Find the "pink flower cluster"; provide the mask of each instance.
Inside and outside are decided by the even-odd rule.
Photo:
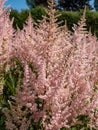
[[[18,29],[15,33],[12,27],[12,22],[9,21],[7,10],[3,6],[3,0],[1,0],[0,3],[0,53],[2,53],[0,56],[0,63],[8,62],[9,66],[10,66],[8,58],[12,58],[13,57],[17,58],[21,62],[24,69],[24,75],[23,84],[17,88],[17,93],[15,97],[16,102],[18,107],[25,106],[32,114],[32,118],[36,123],[41,117],[42,119],[43,127],[47,130],[60,130],[60,128],[65,127],[69,129],[72,123],[77,123],[76,117],[81,114],[90,116],[90,125],[92,128],[92,125],[98,128],[98,42],[95,36],[92,36],[90,32],[86,31],[85,24],[85,10],[81,20],[78,22],[78,26],[75,25],[73,28],[74,32],[72,33],[67,30],[66,26],[60,27],[59,28],[55,14],[54,5],[54,0],[49,1],[49,10],[47,10],[48,14],[48,18],[44,17],[42,21],[37,25],[33,22],[31,16],[28,18],[26,27],[25,25],[22,31]],[[6,124],[13,122],[13,120],[9,119]],[[36,100],[41,100],[38,104]]]

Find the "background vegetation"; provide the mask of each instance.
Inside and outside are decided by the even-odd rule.
[[[46,16],[45,7],[43,6],[36,6],[36,7],[29,10],[23,10],[20,12],[19,12],[16,10],[11,10],[10,17],[11,20],[14,16],[14,21],[13,26],[16,30],[17,29],[17,25],[20,29],[22,29],[24,24],[26,24],[25,21],[29,15],[30,12],[32,17],[37,23],[40,20],[42,20],[43,16]],[[65,21],[66,21],[68,29],[72,31],[72,27],[74,23],[76,24],[79,20],[82,14],[83,14],[83,10],[77,11],[72,11],[58,10],[58,14],[61,14],[58,19],[58,21],[62,21],[62,24],[60,25],[63,25]],[[90,9],[87,9],[86,14],[86,20],[87,28],[90,29],[91,29],[92,34],[96,34],[98,38],[98,12],[89,10]]]

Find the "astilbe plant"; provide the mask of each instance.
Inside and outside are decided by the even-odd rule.
[[[79,26],[74,27],[74,32],[72,40],[72,44],[75,46],[75,50],[73,54],[70,59],[69,64],[69,68],[68,66],[69,72],[69,87],[71,95],[71,99],[72,99],[70,103],[70,110],[72,115],[71,118],[80,114],[82,114],[89,115],[90,119],[90,127],[93,127],[95,123],[96,128],[98,128],[98,89],[98,50],[97,43],[98,45],[96,38],[92,36],[90,32],[85,31],[85,15],[84,13],[81,19],[78,24]],[[84,12],[85,14],[85,11]]]
[[[5,17],[8,22],[8,29],[10,29],[9,33],[4,33],[8,37],[7,43],[9,46],[9,48],[6,48],[7,52],[6,54],[10,59],[15,58],[21,62],[23,70],[23,82],[17,86],[15,95],[12,96],[12,100],[9,100],[9,108],[5,109],[4,112],[6,116],[6,129],[12,130],[17,129],[22,130],[26,130],[30,129],[30,125],[32,122],[37,122],[42,121],[42,127],[35,129],[55,130],[59,130],[64,127],[68,129],[73,125],[77,124],[79,122],[75,119],[80,115],[84,115],[89,117],[90,121],[88,125],[91,129],[93,127],[98,130],[98,44],[97,40],[91,33],[86,31],[85,24],[85,10],[81,19],[78,23],[78,25],[73,27],[74,32],[72,33],[67,30],[66,26],[60,27],[57,22],[57,16],[55,16],[55,7],[54,0],[49,1],[49,9],[45,12],[47,12],[48,17],[44,17],[42,21],[41,20],[38,26],[32,19],[30,15],[28,19],[27,23],[22,30],[17,29],[17,33],[16,31],[14,35],[14,31],[10,25],[7,14],[5,12]],[[16,64],[9,63],[6,56],[5,58],[10,68]],[[3,28],[3,24],[1,21],[1,27],[0,31],[1,33]],[[5,10],[1,8],[1,15],[3,10],[4,13]],[[2,32],[0,37],[2,38],[3,33]],[[0,64],[3,60],[1,58]],[[11,43],[9,45],[9,39]],[[2,16],[0,18],[2,21]]]
[[[9,55],[11,48],[11,44],[13,40],[13,35],[14,29],[13,31],[12,23],[9,19],[9,12],[7,7],[3,7],[5,1],[3,0],[1,0],[0,3],[0,79],[1,77],[0,86],[0,90],[2,94],[2,87],[3,89],[2,82],[3,82],[2,75],[3,67],[5,63],[7,67],[7,70],[9,65],[6,63],[9,63],[10,55]]]

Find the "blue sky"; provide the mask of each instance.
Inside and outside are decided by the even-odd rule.
[[[12,5],[10,6],[14,9],[18,9],[16,10],[21,11],[21,9],[25,9],[29,7],[26,5],[26,0],[7,0],[5,4],[6,5]]]
[[[21,9],[25,9],[29,7],[26,5],[26,0],[7,0],[6,5],[12,5],[10,6],[14,9],[18,9],[16,10],[21,11]],[[90,4],[91,3],[92,5],[94,0],[91,0]]]

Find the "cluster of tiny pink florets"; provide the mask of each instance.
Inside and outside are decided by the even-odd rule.
[[[23,84],[17,88],[17,95],[15,96],[16,102],[18,106],[24,106],[29,109],[32,114],[32,120],[37,121],[42,117],[43,121],[42,122],[45,130],[59,130],[63,127],[70,128],[71,123],[76,123],[75,118],[79,115],[84,114],[89,116],[91,120],[91,127],[93,125],[98,128],[98,42],[95,36],[92,36],[90,32],[87,32],[85,28],[84,29],[85,23],[85,11],[77,27],[76,24],[73,28],[74,32],[70,33],[65,26],[61,27],[60,28],[56,22],[55,14],[55,10],[53,9],[54,1],[49,2],[48,18],[44,17],[42,21],[36,27],[30,16],[27,21],[27,25],[21,30],[17,29],[16,33],[12,28],[12,24],[9,20],[7,10],[8,9],[2,8],[4,2],[1,0],[0,3],[0,54],[0,63],[1,65],[6,62],[8,62],[8,66],[10,66],[9,59],[13,57],[17,58],[22,63],[24,70],[24,75]],[[34,101],[38,98],[43,102],[39,105],[42,105],[42,109],[40,111],[37,106],[38,104]],[[11,130],[15,128],[11,123],[11,119],[7,120],[7,126],[9,126]],[[36,72],[31,70],[28,64],[32,64]],[[23,126],[19,129],[22,129],[24,125],[20,125]],[[21,111],[18,107],[17,110]]]

